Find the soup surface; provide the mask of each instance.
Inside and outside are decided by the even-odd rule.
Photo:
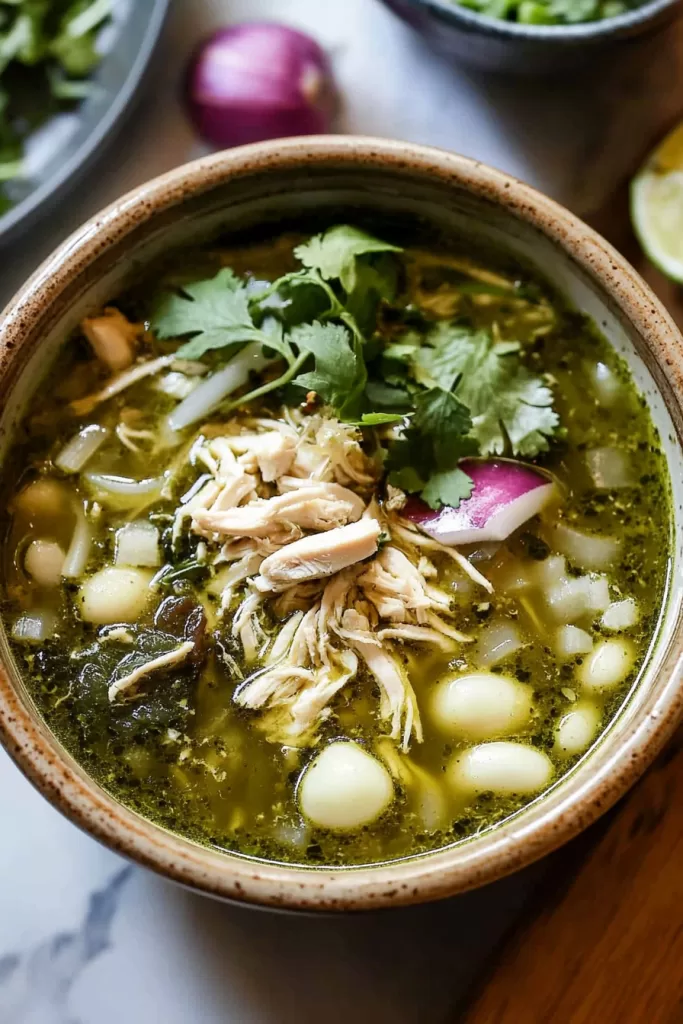
[[[4,618],[30,693],[52,729],[88,772],[126,805],[195,841],[248,855],[315,865],[375,862],[423,852],[466,839],[512,814],[557,781],[595,741],[623,701],[645,659],[664,597],[670,526],[667,469],[645,404],[610,345],[539,276],[501,256],[417,245],[405,248],[342,223],[313,237],[216,244],[169,260],[114,303],[84,320],[32,402],[5,467]]]

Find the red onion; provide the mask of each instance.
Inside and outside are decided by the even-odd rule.
[[[188,102],[193,123],[204,140],[221,148],[282,137],[328,132],[335,105],[335,93],[328,60],[318,43],[303,33],[279,24],[253,22],[221,29],[202,44],[192,59],[187,80]]]
[[[418,525],[426,533],[445,545],[457,545],[504,540],[548,503],[555,491],[555,484],[546,476],[529,466],[509,460],[482,461],[478,460],[465,460],[459,465],[474,481],[473,493],[456,508],[446,506],[435,512],[419,499],[410,498],[402,514]]]

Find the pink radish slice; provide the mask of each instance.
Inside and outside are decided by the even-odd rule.
[[[459,466],[474,482],[473,494],[456,508],[446,506],[437,511],[432,510],[419,498],[410,498],[402,514],[421,528],[424,532],[445,545],[457,545],[504,540],[524,523],[543,509],[555,493],[555,484],[546,476],[526,465],[508,460],[481,461],[477,460],[465,460]]]

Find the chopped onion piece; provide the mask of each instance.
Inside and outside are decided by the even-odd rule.
[[[556,621],[569,623],[586,616],[594,617],[598,613],[604,612],[610,603],[608,580],[603,576],[584,576],[575,578],[567,578],[550,588],[545,594],[551,611]]]
[[[129,523],[118,530],[116,536],[116,547],[115,564],[142,567],[158,567],[161,563],[158,530],[154,525],[146,521],[142,520]]]
[[[631,464],[627,453],[616,448],[610,447],[603,447],[587,451],[586,458],[587,466],[595,487],[601,490],[613,490],[633,486],[634,482]]]
[[[41,643],[55,635],[57,620],[56,614],[50,610],[36,610],[23,613],[16,621],[12,629],[12,636],[15,641],[30,643]]]
[[[593,648],[593,639],[589,633],[573,625],[566,625],[558,629],[555,635],[554,650],[559,661],[568,661],[578,656],[590,653]]]
[[[258,373],[274,360],[265,358],[260,342],[247,345],[220,370],[203,380],[180,404],[167,418],[168,426],[174,431],[182,430],[208,415],[227,396],[247,383],[251,373]]]
[[[621,539],[597,536],[579,531],[562,523],[559,523],[548,531],[548,540],[556,550],[567,557],[574,565],[587,571],[601,571],[613,567],[617,561],[621,550]]]
[[[566,560],[563,556],[557,555],[552,555],[541,562],[535,564],[533,572],[534,580],[539,587],[544,590],[552,586],[561,582],[566,576],[567,571]]]
[[[619,377],[604,363],[599,362],[591,369],[591,374],[596,395],[600,404],[606,408],[610,408],[614,405],[620,394],[622,387]]]
[[[639,610],[636,601],[632,598],[628,598],[623,600],[610,604],[604,613],[601,620],[601,624],[603,628],[616,632],[629,629],[637,624],[639,617]]]
[[[90,555],[92,540],[92,531],[81,504],[75,503],[76,523],[69,548],[66,554],[62,569],[62,577],[68,579],[74,579],[83,575]]]
[[[524,646],[523,642],[516,627],[509,623],[502,621],[490,624],[481,631],[477,647],[478,651],[478,661],[482,666],[489,667],[497,664],[517,651]]]
[[[503,541],[524,523],[542,510],[557,492],[553,481],[530,466],[510,460],[487,460],[464,460],[460,465],[461,469],[470,476],[474,484],[472,494],[456,508],[445,506],[440,511],[432,511],[421,499],[411,498],[401,514],[444,545],[463,545],[473,543]]]
[[[62,448],[55,460],[55,465],[65,473],[79,473],[90,459],[101,446],[109,435],[109,430],[97,424],[92,424],[85,427]]]
[[[86,473],[83,478],[92,489],[101,502],[110,504],[118,508],[132,508],[139,504],[153,500],[160,495],[165,482],[164,477],[158,477],[148,478],[140,481],[130,478],[108,474],[92,473]]]

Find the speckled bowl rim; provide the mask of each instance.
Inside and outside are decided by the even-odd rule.
[[[676,636],[656,681],[642,699],[637,720],[616,745],[606,739],[568,779],[517,817],[470,842],[416,858],[372,867],[329,869],[308,869],[255,861],[201,847],[150,823],[109,796],[76,765],[11,683],[11,670],[0,671],[0,738],[13,759],[40,791],[72,821],[113,849],[175,881],[221,898],[276,908],[306,910],[362,910],[433,900],[471,889],[519,869],[559,846],[594,820],[627,790],[666,742],[683,713],[681,620],[679,611]],[[408,176],[410,180],[456,187],[497,206],[551,240],[575,266],[609,294],[614,307],[632,324],[658,362],[659,385],[673,402],[680,446],[683,399],[682,339],[669,315],[630,265],[609,244],[561,206],[510,176],[459,155],[410,144],[369,138],[330,136],[278,141],[219,153],[179,168],[133,190],[87,222],[49,257],[8,305],[0,321],[0,381],[7,378],[18,347],[31,328],[45,323],[51,309],[58,310],[61,291],[82,277],[93,260],[159,214],[182,210],[183,202],[229,180],[242,180],[256,173],[370,167]]]
[[[606,42],[612,37],[618,38],[623,35],[644,31],[650,22],[655,21],[668,10],[681,6],[683,0],[647,0],[639,6],[616,16],[596,21],[575,24],[545,25],[530,25],[493,18],[469,9],[449,0],[407,0],[417,9],[426,9],[445,22],[450,22],[459,28],[501,39],[544,43],[558,46],[574,44]]]

